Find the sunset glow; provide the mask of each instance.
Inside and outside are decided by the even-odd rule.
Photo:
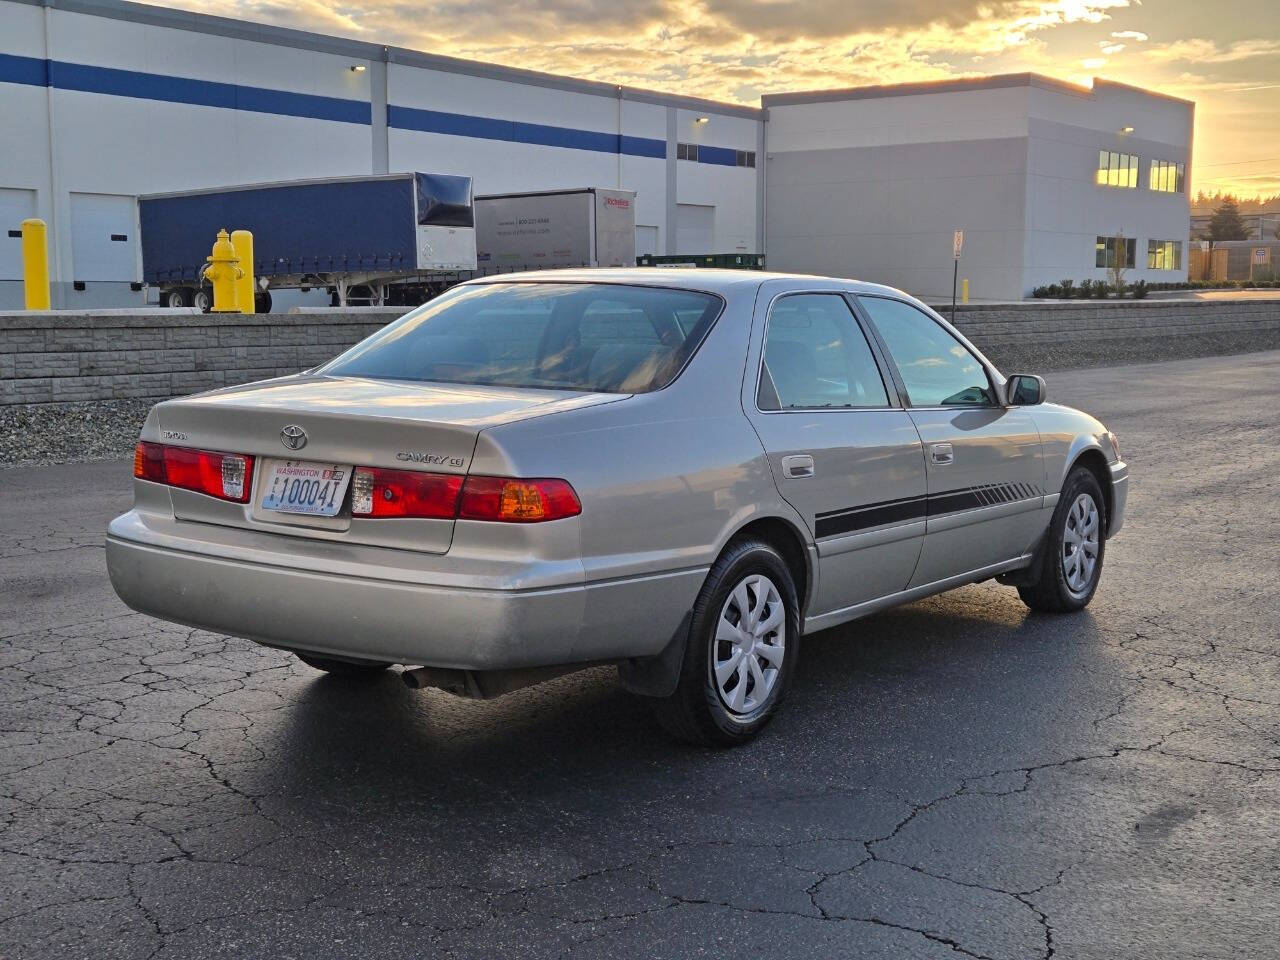
[[[518,67],[754,105],[762,93],[1029,71],[1088,85],[1096,75],[1196,101],[1197,105],[1192,192],[1228,190],[1245,196],[1280,193],[1280,25],[1273,0],[1224,0],[1210,7],[1190,0],[867,0],[666,0],[620,4],[610,0],[552,0],[514,5],[504,0],[427,0],[413,5],[385,0],[353,0],[336,7],[311,0],[177,0],[167,5]]]

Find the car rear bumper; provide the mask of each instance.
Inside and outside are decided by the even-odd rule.
[[[1118,461],[1109,465],[1111,475],[1112,497],[1111,511],[1108,521],[1107,538],[1113,537],[1118,533],[1124,522],[1126,509],[1129,471],[1126,463]]]
[[[107,569],[117,594],[133,609],[160,618],[277,647],[343,657],[472,670],[494,670],[594,662],[655,655],[666,646],[698,591],[706,570],[684,570],[648,576],[535,589],[482,589],[387,578],[387,566],[376,567],[377,577],[299,568],[295,555],[284,553],[266,563],[259,551],[251,561],[212,553],[202,541],[153,536],[133,513],[113,521],[106,542]]]

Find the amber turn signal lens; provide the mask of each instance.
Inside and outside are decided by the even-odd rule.
[[[517,479],[469,476],[464,484],[458,515],[459,519],[500,521],[505,522],[541,522],[575,516],[581,513],[581,504],[572,488],[566,481],[557,479]]]

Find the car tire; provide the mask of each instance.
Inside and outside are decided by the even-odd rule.
[[[1045,536],[1040,561],[1040,576],[1036,582],[1018,587],[1019,595],[1032,611],[1058,613],[1075,612],[1087,606],[1096,591],[1102,571],[1105,552],[1107,523],[1105,498],[1095,475],[1085,467],[1077,467],[1069,475]]]
[[[271,293],[267,290],[262,290],[255,294],[255,305],[254,309],[256,314],[270,314],[272,307],[272,298]]]
[[[164,291],[161,295],[161,306],[168,308],[185,308],[191,306],[191,291],[186,288],[175,288]]]
[[[794,581],[785,560],[771,545],[753,538],[732,543],[714,563],[694,604],[679,682],[672,695],[650,701],[658,722],[673,736],[687,742],[710,746],[731,746],[749,742],[768,724],[785,698],[799,653],[800,628],[799,607]],[[746,631],[740,626],[745,618],[752,624]]]
[[[194,289],[192,294],[191,305],[198,309],[203,313],[207,313],[211,312],[214,302],[214,295],[211,287],[204,286]]]
[[[335,659],[314,654],[295,652],[297,658],[311,667],[337,676],[359,678],[373,678],[385,671],[391,664],[386,662],[374,661],[351,661]]]

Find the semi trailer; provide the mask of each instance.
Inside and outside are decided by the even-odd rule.
[[[470,177],[416,172],[409,173],[280,182],[140,196],[138,200],[144,282],[158,289],[161,307],[195,306],[207,311],[212,303],[210,286],[203,280],[206,261],[218,229],[252,231],[258,311],[269,311],[272,288],[328,289],[335,305],[394,303],[412,287],[418,303],[477,267],[474,207]]]
[[[202,271],[217,229],[247,229],[253,233],[258,312],[269,310],[272,288],[327,289],[333,305],[364,304],[413,306],[422,303],[456,283],[480,275],[562,267],[635,266],[635,193],[624,189],[592,188],[472,196],[469,177],[413,173],[277,183],[143,196],[138,200],[145,282],[158,289],[160,306],[210,308],[213,296]]]
[[[478,273],[484,274],[565,267],[608,267],[635,266],[635,191],[606,188],[577,189],[485,195],[475,197]]]

